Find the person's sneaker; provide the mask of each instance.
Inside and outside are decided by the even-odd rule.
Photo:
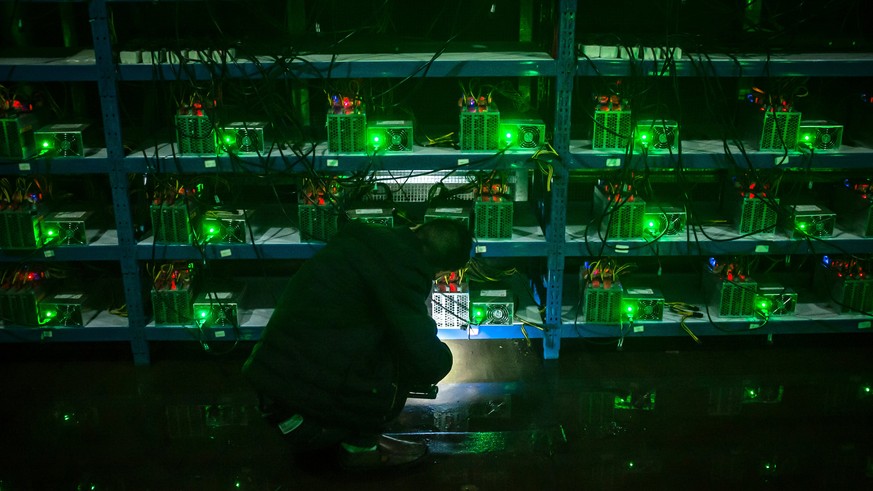
[[[351,452],[340,447],[339,454],[339,463],[343,469],[353,471],[364,471],[407,467],[422,461],[428,450],[427,445],[422,443],[406,441],[384,435],[381,435],[374,450]]]

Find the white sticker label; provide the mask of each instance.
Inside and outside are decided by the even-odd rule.
[[[478,253],[485,253],[487,250],[487,246],[481,245],[479,245],[475,247],[475,252]]]
[[[336,159],[327,159],[326,164],[327,167],[338,167],[339,165],[338,160]]]
[[[207,294],[207,298],[210,299],[215,299],[224,300],[229,299],[233,297],[233,293],[231,292],[217,292],[213,293],[211,292]]]
[[[606,167],[620,167],[621,165],[621,159],[619,158],[607,158],[606,161]]]
[[[786,164],[790,162],[788,157],[779,156],[774,158],[774,165],[778,166],[782,164]]]
[[[469,159],[458,159],[458,165],[464,165],[469,164]]]
[[[221,330],[218,330],[214,332],[215,339],[216,338],[221,338],[225,337],[225,331]]]
[[[22,171],[30,171],[31,169],[31,167],[29,163],[20,163],[19,166],[19,170]]]
[[[636,333],[639,333],[644,332],[645,328],[645,326],[643,325],[634,325],[633,331]]]
[[[383,214],[385,210],[381,209],[356,209],[354,214],[360,215],[364,215]]]
[[[401,120],[389,120],[385,121],[381,121],[376,124],[376,126],[400,126],[406,124],[406,122]]]
[[[644,295],[650,295],[654,294],[654,290],[652,289],[640,288],[632,288],[627,290],[628,295],[629,294]]]
[[[769,245],[756,245],[755,250],[756,253],[768,253],[769,251]]]
[[[72,130],[80,130],[82,125],[78,124],[55,124],[51,126],[53,130],[67,131]]]
[[[762,324],[758,323],[750,323],[749,325],[749,329],[752,330],[754,330],[760,328]]]
[[[81,299],[84,295],[80,293],[76,294],[59,294],[55,295],[56,300],[57,299]]]
[[[217,161],[209,159],[211,160],[205,160],[204,163],[204,167],[207,168],[212,168],[216,167],[216,162]]]
[[[871,321],[863,321],[858,323],[858,329],[867,329],[871,328]]]
[[[84,217],[87,213],[83,211],[74,211],[72,212],[60,212],[56,213],[55,218],[71,219],[75,219]]]
[[[463,208],[436,208],[435,211],[437,213],[441,213],[458,214],[463,213]]]
[[[44,257],[48,258],[56,256],[53,250],[45,250],[44,253]]]
[[[795,211],[802,212],[818,212],[822,211],[820,207],[815,205],[798,205],[795,207]]]
[[[224,249],[220,251],[220,257],[225,258],[223,257],[228,257],[232,255],[232,253],[230,249]]]
[[[480,293],[481,296],[496,297],[506,297],[507,295],[507,290],[482,290]]]

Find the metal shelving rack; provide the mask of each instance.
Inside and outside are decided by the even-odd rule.
[[[104,244],[56,249],[48,260],[118,261],[127,301],[128,320],[107,320],[107,328],[43,329],[8,328],[3,341],[130,341],[135,363],[149,363],[149,341],[257,340],[271,312],[263,309],[249,313],[238,329],[219,329],[193,334],[191,328],[151,325],[144,309],[140,261],[150,259],[306,259],[322,246],[304,242],[294,232],[256,237],[254,244],[206,245],[201,251],[193,246],[154,246],[149,240],[137,242],[131,215],[128,175],[147,172],[202,173],[264,172],[288,169],[295,157],[276,155],[254,162],[229,157],[175,156],[169,144],[138,154],[124,156],[117,92],[119,82],[152,80],[157,76],[167,79],[207,79],[211,77],[275,77],[320,78],[328,68],[332,78],[429,77],[548,77],[554,82],[554,139],[552,143],[563,165],[554,168],[543,226],[520,230],[508,241],[480,241],[482,257],[544,257],[548,271],[543,331],[530,329],[525,334],[516,326],[484,326],[474,335],[466,331],[446,332],[443,337],[457,339],[542,338],[545,359],[558,359],[562,337],[616,336],[615,326],[578,325],[565,306],[565,259],[589,256],[602,245],[595,231],[583,241],[580,227],[567,224],[569,173],[596,173],[625,165],[635,168],[642,165],[640,157],[590,150],[590,143],[570,139],[573,86],[579,77],[622,76],[637,73],[732,77],[760,75],[785,76],[817,74],[833,77],[873,76],[873,54],[718,57],[689,54],[665,68],[661,62],[646,61],[632,67],[629,60],[577,59],[575,42],[577,0],[559,0],[555,17],[557,36],[555,55],[537,52],[493,52],[392,54],[312,55],[288,64],[269,58],[239,59],[222,67],[218,74],[203,64],[119,64],[115,60],[109,34],[107,0],[90,0],[87,5],[92,31],[93,48],[60,58],[0,58],[0,81],[84,81],[98,84],[106,146],[84,157],[55,162],[38,159],[20,163],[0,163],[1,175],[26,175],[34,173],[100,174],[109,176],[116,223],[115,235]],[[702,240],[693,243],[686,237],[663,239],[649,245],[641,240],[609,241],[613,245],[626,246],[631,256],[684,256],[708,254],[819,254],[839,251],[870,252],[873,240],[846,234],[812,243],[775,234],[756,236],[728,242]],[[531,154],[499,154],[495,156],[422,147],[407,155],[331,155],[321,145],[313,151],[314,169],[325,172],[342,172],[356,169],[375,160],[384,168],[401,170],[457,168],[461,162],[473,169],[503,168]],[[871,326],[866,317],[846,315],[833,318],[816,306],[803,306],[805,315],[772,321],[761,329],[750,328],[749,320],[719,319],[715,325],[703,320],[688,320],[700,335],[734,333],[821,332],[823,325],[833,331],[855,331]],[[840,152],[811,156],[800,153],[748,152],[751,163],[760,169],[825,167],[858,170],[871,168],[873,149],[845,147]],[[714,170],[728,168],[721,141],[683,141],[682,166],[687,169]],[[667,319],[630,334],[645,336],[684,336],[677,320]],[[649,155],[645,163],[651,169],[668,170],[676,167],[676,155]],[[16,261],[16,255],[0,254],[0,261]],[[726,233],[714,226],[710,235]]]

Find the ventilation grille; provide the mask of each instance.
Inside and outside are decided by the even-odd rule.
[[[470,306],[470,298],[468,292],[432,292],[432,317],[439,329],[465,329],[469,326]]]
[[[338,225],[338,213],[334,210],[332,206],[324,205],[312,205],[300,204],[298,210],[299,225],[302,241],[327,241],[337,233]]]
[[[765,112],[763,126],[759,149],[762,150],[775,150],[779,151],[790,150],[794,150],[798,141],[801,119],[801,113],[797,112]]]
[[[366,115],[361,113],[353,113],[349,114],[328,114],[327,121],[327,128],[328,150],[333,153],[360,153],[365,152],[366,148],[367,124]]]
[[[461,151],[495,151],[499,149],[499,136],[500,116],[498,111],[493,110],[482,112],[472,112],[464,111],[460,113],[460,123],[459,144]]]
[[[476,201],[474,207],[475,229],[475,235],[478,238],[491,239],[511,239],[513,227],[513,211],[514,209],[512,201]]]
[[[720,316],[725,317],[744,317],[753,315],[757,288],[757,283],[750,281],[745,281],[741,283],[733,283],[723,280],[718,282],[718,296],[719,300],[718,311]]]
[[[631,132],[631,111],[595,111],[594,116],[594,126],[592,142],[592,148],[595,150],[609,150],[613,149],[624,150],[627,148]]]
[[[585,321],[589,323],[615,324],[619,323],[621,316],[621,310],[622,291],[620,285],[614,284],[608,289],[597,287],[586,286],[584,296],[585,294]]]
[[[209,117],[205,116],[183,115],[175,115],[178,150],[180,154],[214,154],[216,150],[214,129]]]

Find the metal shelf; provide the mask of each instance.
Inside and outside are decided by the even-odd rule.
[[[98,80],[98,70],[96,62],[95,50],[84,50],[69,56],[45,57],[6,57],[0,58],[0,81],[59,81],[63,82],[94,81]]]
[[[709,336],[739,335],[815,334],[820,333],[870,333],[872,317],[859,314],[841,314],[823,304],[807,303],[798,303],[796,315],[777,317],[772,317],[766,324],[760,317],[738,318],[721,318],[712,314],[712,323],[706,318],[687,319],[686,324],[697,337]],[[636,321],[633,327],[626,323],[623,327],[625,337],[645,336],[650,337],[689,336],[679,325],[680,317],[676,313],[664,312],[665,321]],[[575,326],[571,307],[565,307],[561,337],[621,337],[619,325],[591,324],[586,323],[580,318]]]
[[[105,230],[89,230],[85,232],[89,238],[89,245],[76,245],[46,246],[39,249],[29,250],[0,250],[0,261],[6,262],[39,261],[117,261],[122,253],[118,243],[117,233],[115,229]]]
[[[720,255],[724,254],[737,255],[773,254],[785,255],[800,254],[869,253],[873,248],[873,238],[865,238],[836,228],[834,236],[827,238],[806,238],[791,239],[784,233],[764,233],[733,239],[739,235],[733,228],[726,226],[703,226],[704,235],[698,227],[696,241],[690,229],[680,236],[665,236],[656,241],[648,242],[643,239],[609,239],[604,250],[603,255],[640,256],[681,256]],[[588,232],[587,246],[584,237],[585,225],[568,225],[564,251],[567,256],[584,257],[595,257],[599,255],[602,242],[595,228]]]
[[[176,260],[199,259],[217,260],[226,259],[308,259],[324,246],[324,242],[302,242],[299,232],[294,228],[272,227],[255,236],[255,244],[209,244],[199,247],[192,245],[170,244],[154,244],[151,236],[138,243],[136,257],[140,260]],[[517,257],[546,256],[548,248],[541,230],[536,226],[515,226],[513,232],[513,238],[503,240],[477,239],[478,255],[485,257]]]
[[[577,61],[576,76],[628,76],[634,74],[642,74],[650,76],[669,76],[673,75],[685,77],[703,76],[712,77],[751,77],[764,76],[768,77],[801,76],[846,77],[864,77],[873,75],[873,53],[821,53],[799,54],[741,54],[734,57],[718,54],[703,55],[695,53],[685,54],[682,58],[675,61],[675,68],[665,67],[665,60],[631,60],[625,51],[622,59],[595,58],[590,60],[581,57]]]
[[[105,311],[101,311],[84,327],[63,327],[59,326],[39,327],[26,327],[12,326],[0,327],[0,342],[83,342],[130,341],[131,337],[127,318],[115,315]]]
[[[105,174],[111,170],[111,163],[107,156],[106,148],[88,148],[84,157],[60,157],[38,156],[22,161],[0,160],[0,174],[7,175],[42,174],[51,175]]]
[[[127,156],[124,160],[125,169],[129,172],[194,173],[231,172],[240,172],[261,174],[271,172],[305,172],[311,168],[316,171],[334,173],[353,172],[361,169],[410,170],[452,170],[465,169],[472,170],[526,166],[534,151],[472,152],[463,152],[453,149],[415,146],[413,152],[369,155],[365,154],[334,154],[327,151],[327,145],[323,143],[310,150],[306,148],[304,156],[299,157],[289,150],[274,149],[262,155],[179,155],[175,143],[162,143]]]
[[[745,149],[748,161],[736,146],[730,145],[733,161],[726,156],[723,142],[719,140],[691,140],[682,142],[681,162],[682,168],[698,170],[707,169],[731,169],[739,166],[746,169],[750,165],[759,170],[778,169],[817,171],[832,169],[862,170],[869,169],[873,158],[873,149],[864,147],[852,147],[843,145],[839,151],[814,153],[794,151],[786,152],[768,152],[753,150],[751,145]],[[601,171],[629,165],[632,169],[642,169],[647,165],[649,169],[663,171],[674,170],[679,167],[679,154],[652,154],[644,155],[639,152],[629,156],[623,151],[608,152],[591,150],[591,141],[583,140],[575,140],[570,143],[574,159],[569,166],[570,170],[583,171]]]
[[[443,53],[438,56],[433,53],[332,54],[305,54],[289,61],[276,62],[276,58],[268,56],[259,56],[252,59],[239,58],[223,64],[194,61],[177,64],[164,63],[154,64],[118,64],[119,81],[177,80],[207,80],[213,78],[246,78],[285,77],[319,79],[355,78],[460,77],[549,77],[555,75],[555,60],[545,52],[503,51]]]

